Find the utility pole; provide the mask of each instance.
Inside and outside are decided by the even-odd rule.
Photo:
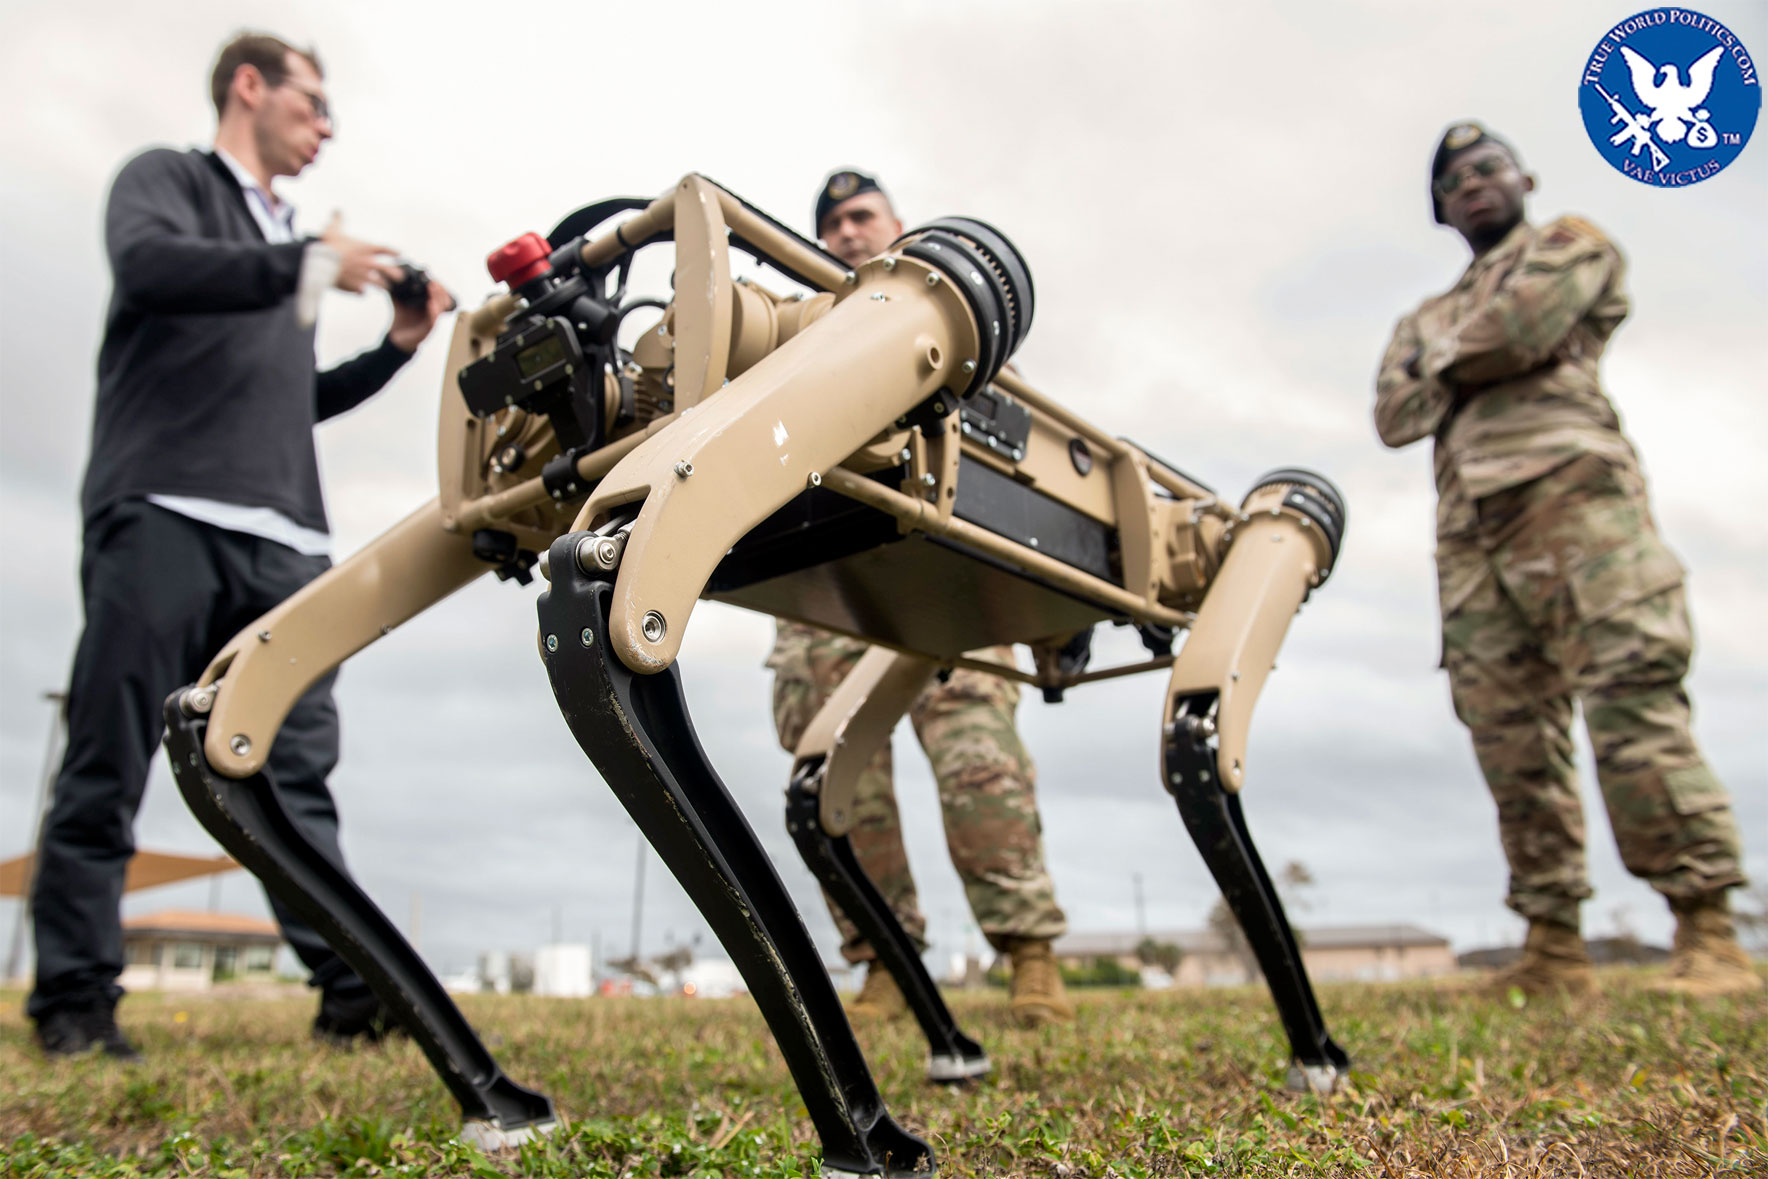
[[[635,970],[640,962],[640,952],[642,925],[642,912],[645,858],[647,845],[642,830],[639,835],[636,861],[631,943],[631,958]]]
[[[0,981],[7,981],[18,977],[22,959],[24,933],[29,919],[31,894],[39,865],[43,830],[51,802],[52,788],[58,766],[62,736],[65,728],[67,693],[58,691],[45,691],[41,697],[55,706],[41,777],[36,809],[35,833],[31,850],[32,858],[27,885],[20,899],[19,908],[13,927],[5,973],[0,976]]]

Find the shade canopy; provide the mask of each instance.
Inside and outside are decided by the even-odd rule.
[[[187,879],[227,872],[239,868],[238,864],[230,855],[196,856],[147,851],[136,853],[129,863],[125,880],[125,892],[164,885]],[[33,872],[34,852],[0,862],[0,897],[23,897],[28,890]]]

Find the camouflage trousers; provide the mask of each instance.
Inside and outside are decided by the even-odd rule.
[[[944,683],[934,678],[910,707],[910,720],[934,770],[949,851],[980,929],[995,949],[1004,950],[1010,937],[1054,938],[1067,930],[1044,862],[1033,768],[1013,721],[1020,690],[1011,680],[959,668]],[[885,745],[862,772],[855,800],[855,822],[849,836],[856,858],[918,948],[926,947],[925,926],[901,833],[889,745]],[[774,717],[780,744],[792,752],[818,710],[867,649],[863,642],[783,621],[767,665],[774,670]],[[872,960],[876,954],[830,897],[824,896],[843,940],[842,957],[853,963]],[[997,648],[976,656],[1012,663],[1011,648]]]
[[[1586,455],[1540,478],[1478,500],[1464,497],[1451,480],[1439,503],[1437,560],[1443,624],[1443,657],[1457,714],[1470,730],[1480,765],[1497,806],[1501,840],[1510,868],[1509,906],[1527,918],[1577,924],[1579,902],[1591,895],[1586,873],[1584,820],[1578,794],[1571,730],[1575,700],[1581,704],[1613,833],[1626,868],[1670,899],[1691,897],[1742,884],[1739,835],[1727,792],[1703,760],[1690,733],[1690,702],[1682,684],[1694,647],[1679,564],[1656,533],[1637,465]]]

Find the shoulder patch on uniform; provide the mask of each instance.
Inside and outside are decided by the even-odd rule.
[[[1564,216],[1547,226],[1542,236],[1541,245],[1547,248],[1558,248],[1581,242],[1606,245],[1607,239],[1597,228],[1585,219],[1575,216]]]

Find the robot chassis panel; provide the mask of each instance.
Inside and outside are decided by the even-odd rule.
[[[1166,668],[1161,778],[1255,951],[1290,1041],[1292,1086],[1328,1090],[1350,1065],[1327,1031],[1290,928],[1240,807],[1250,715],[1292,616],[1332,570],[1346,521],[1342,498],[1326,479],[1302,470],[1274,470],[1234,509],[1174,466],[1094,427],[1003,368],[1033,320],[1033,282],[1014,246],[986,224],[958,217],[925,225],[853,271],[726,190],[692,173],[657,200],[613,199],[575,212],[546,239],[529,233],[490,256],[492,275],[510,289],[457,321],[442,395],[438,497],[233,638],[195,683],[167,700],[167,745],[181,791],[209,832],[339,950],[410,1033],[462,1107],[465,1136],[494,1149],[553,1127],[553,1102],[506,1077],[427,967],[370,899],[300,835],[264,766],[279,727],[302,690],[360,649],[487,571],[526,581],[536,563],[551,584],[539,597],[540,653],[564,717],[581,746],[719,936],[768,1022],[817,1129],[829,1174],[900,1174],[933,1168],[932,1149],[891,1120],[812,942],[771,862],[700,748],[674,661],[698,598],[718,600],[858,637],[874,645],[811,723],[797,749],[787,791],[787,825],[807,864],[878,951],[928,1039],[930,1079],[956,1082],[988,1071],[985,1051],[960,1030],[910,941],[856,861],[848,839],[858,774],[932,673],[966,665],[1040,686],[1051,699],[1075,684]],[[1122,667],[1084,671],[1085,633],[1102,620],[1138,626],[1155,657]],[[626,299],[626,277],[636,252],[673,242],[674,299]],[[730,274],[730,250],[743,250],[816,293],[784,297]],[[1032,646],[1036,674],[971,661],[964,652],[1014,641]],[[629,351],[617,343],[623,318],[648,306],[662,314]]]

